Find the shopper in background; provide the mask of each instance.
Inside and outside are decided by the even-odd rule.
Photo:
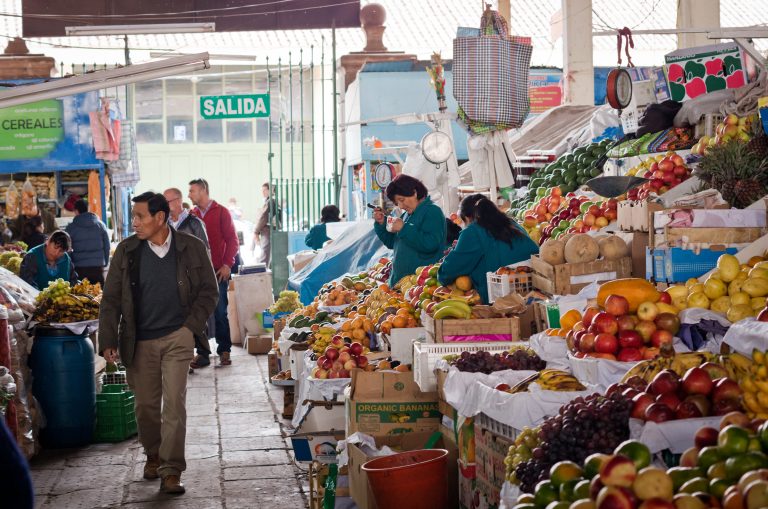
[[[417,267],[429,265],[438,261],[443,255],[446,239],[446,222],[442,210],[432,202],[423,183],[417,179],[401,173],[386,187],[386,196],[398,207],[404,211],[395,218],[391,218],[391,224],[387,224],[387,218],[382,209],[378,208],[374,211],[374,231],[387,248],[394,249],[392,271],[389,282],[393,285],[406,275],[414,273]]]
[[[231,197],[228,202],[228,209],[234,221],[235,220],[241,220],[243,215],[242,209],[237,205],[237,200],[235,197]]]
[[[118,245],[106,279],[100,310],[99,335],[103,356],[109,362],[115,362],[118,356],[126,367],[128,383],[135,395],[135,408],[140,441],[147,456],[143,474],[145,479],[162,478],[160,490],[173,494],[185,493],[180,474],[185,470],[186,409],[185,404],[187,377],[194,346],[194,335],[204,333],[206,320],[217,305],[218,293],[215,275],[205,246],[195,237],[174,230],[168,226],[169,205],[162,194],[147,192],[133,198],[132,225],[136,232]]]
[[[56,225],[54,216],[47,211],[41,208],[38,203],[34,203],[33,213],[29,215],[19,214],[18,218],[10,223],[10,228],[13,233],[13,240],[20,240],[24,231],[25,224],[33,218],[38,216],[42,221],[44,234],[49,235],[60,228]]]
[[[72,260],[77,268],[77,272],[80,279],[87,279],[92,283],[104,284],[104,269],[109,264],[110,246],[109,234],[105,225],[94,213],[88,211],[88,203],[81,198],[74,203],[74,207],[76,215],[72,222],[66,227],[66,231],[70,236],[72,243]]]
[[[231,365],[231,342],[229,322],[227,313],[228,301],[227,293],[232,269],[239,250],[239,243],[233,221],[227,208],[210,199],[208,182],[201,178],[193,180],[189,183],[189,197],[195,206],[191,213],[203,220],[207,232],[212,263],[215,270],[219,286],[219,301],[214,313],[215,329],[215,337],[217,344],[217,351],[222,365]]]
[[[28,251],[22,260],[20,268],[20,277],[28,283],[39,290],[45,289],[50,282],[60,278],[73,284],[77,282],[78,277],[73,263],[68,253],[71,248],[71,239],[65,231],[58,230],[52,233],[46,242]]]
[[[517,223],[499,210],[493,202],[481,194],[473,194],[463,199],[460,208],[460,217],[467,226],[462,231],[455,247],[446,257],[439,268],[437,276],[440,283],[446,285],[453,283],[459,276],[468,275],[484,303],[488,303],[488,296],[486,274],[507,265],[530,259],[531,255],[538,253],[538,247]]]
[[[255,246],[258,242],[261,250],[261,256],[258,261],[269,267],[271,260],[271,253],[270,224],[272,230],[280,230],[282,226],[282,212],[275,199],[269,183],[262,184],[262,191],[265,201],[260,213],[259,219],[254,229],[254,237],[251,250],[255,250]]]
[[[27,248],[30,249],[44,243],[47,238],[43,232],[44,228],[41,216],[33,216],[26,221],[23,227],[23,233],[22,231],[21,241],[27,244]]]
[[[182,205],[183,195],[179,189],[175,188],[169,188],[164,191],[163,194],[169,205],[170,212],[169,223],[177,231],[190,234],[201,240],[204,244],[210,255],[209,245],[205,225],[201,219],[194,215],[190,214],[188,210],[184,209]],[[210,349],[207,331],[206,334],[195,334],[195,346],[197,354],[190,364],[190,369],[197,369],[210,365]]]
[[[340,212],[338,207],[334,205],[328,205],[322,208],[320,223],[311,228],[305,238],[305,244],[309,247],[315,250],[321,249],[325,243],[330,239],[327,234],[326,223],[339,222],[340,220]]]

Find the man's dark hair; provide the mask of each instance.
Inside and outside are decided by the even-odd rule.
[[[413,177],[404,174],[400,174],[392,180],[392,182],[386,187],[386,195],[389,200],[394,202],[395,195],[406,197],[414,196],[415,194],[417,199],[422,199],[427,195],[428,191],[427,189],[421,181]]]
[[[321,209],[321,223],[340,222],[340,212],[339,208],[335,205],[327,205]]]
[[[71,248],[71,240],[69,234],[61,230],[57,230],[50,235],[48,242],[62,249],[63,251],[68,252]]]
[[[154,216],[159,212],[163,212],[165,216],[166,221],[170,215],[170,210],[168,202],[162,194],[148,191],[137,196],[132,199],[132,203],[147,203],[148,208],[151,215]]]
[[[197,179],[190,180],[189,185],[197,185],[205,189],[206,192],[210,192],[210,190],[208,182],[203,178],[197,178]]]
[[[266,189],[271,190],[271,186],[270,183],[266,182],[262,185],[262,188],[268,188]]]
[[[88,212],[88,204],[85,200],[81,199],[78,199],[74,204],[74,209],[80,214],[82,214]]]

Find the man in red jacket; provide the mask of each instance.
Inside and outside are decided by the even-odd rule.
[[[204,221],[207,233],[210,248],[211,260],[217,277],[219,288],[219,301],[214,312],[215,332],[216,343],[221,365],[231,365],[230,353],[231,349],[231,343],[230,330],[227,311],[228,303],[227,291],[232,268],[239,249],[239,243],[234,224],[228,209],[210,198],[208,182],[204,179],[200,178],[190,181],[189,186],[189,197],[195,206],[192,213]]]

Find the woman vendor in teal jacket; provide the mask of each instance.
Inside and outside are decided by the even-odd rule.
[[[432,202],[423,183],[412,177],[400,174],[386,188],[387,197],[405,212],[393,221],[390,227],[391,232],[387,230],[387,218],[382,210],[377,208],[374,212],[374,230],[381,241],[389,248],[394,250],[390,280],[392,286],[405,276],[414,273],[418,267],[433,264],[443,256],[446,236],[446,221],[442,210]]]
[[[28,251],[22,260],[20,268],[20,277],[28,283],[39,290],[44,290],[50,282],[60,278],[75,285],[78,279],[74,265],[68,253],[71,248],[71,238],[65,231],[57,230],[50,235],[46,242]]]
[[[439,269],[437,276],[439,282],[443,285],[452,284],[459,276],[468,275],[471,279],[474,287],[479,293],[484,303],[488,303],[488,294],[486,273],[495,271],[500,267],[530,259],[531,255],[538,253],[538,247],[516,223],[502,212],[487,198],[481,194],[473,194],[463,199],[460,208],[460,215],[466,226],[459,236],[456,246],[446,257]]]
[[[340,221],[340,211],[336,205],[327,205],[321,209],[321,218],[320,222],[311,228],[305,238],[305,244],[313,250],[318,250],[322,249],[324,244],[330,239],[327,234],[327,229],[326,224],[328,223]]]

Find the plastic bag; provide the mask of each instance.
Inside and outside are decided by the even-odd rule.
[[[26,216],[34,216],[38,214],[37,205],[37,192],[31,181],[27,178],[22,187],[21,196],[21,213]]]
[[[20,213],[20,194],[18,188],[12,180],[6,191],[6,203],[5,214],[8,219],[17,219]]]

